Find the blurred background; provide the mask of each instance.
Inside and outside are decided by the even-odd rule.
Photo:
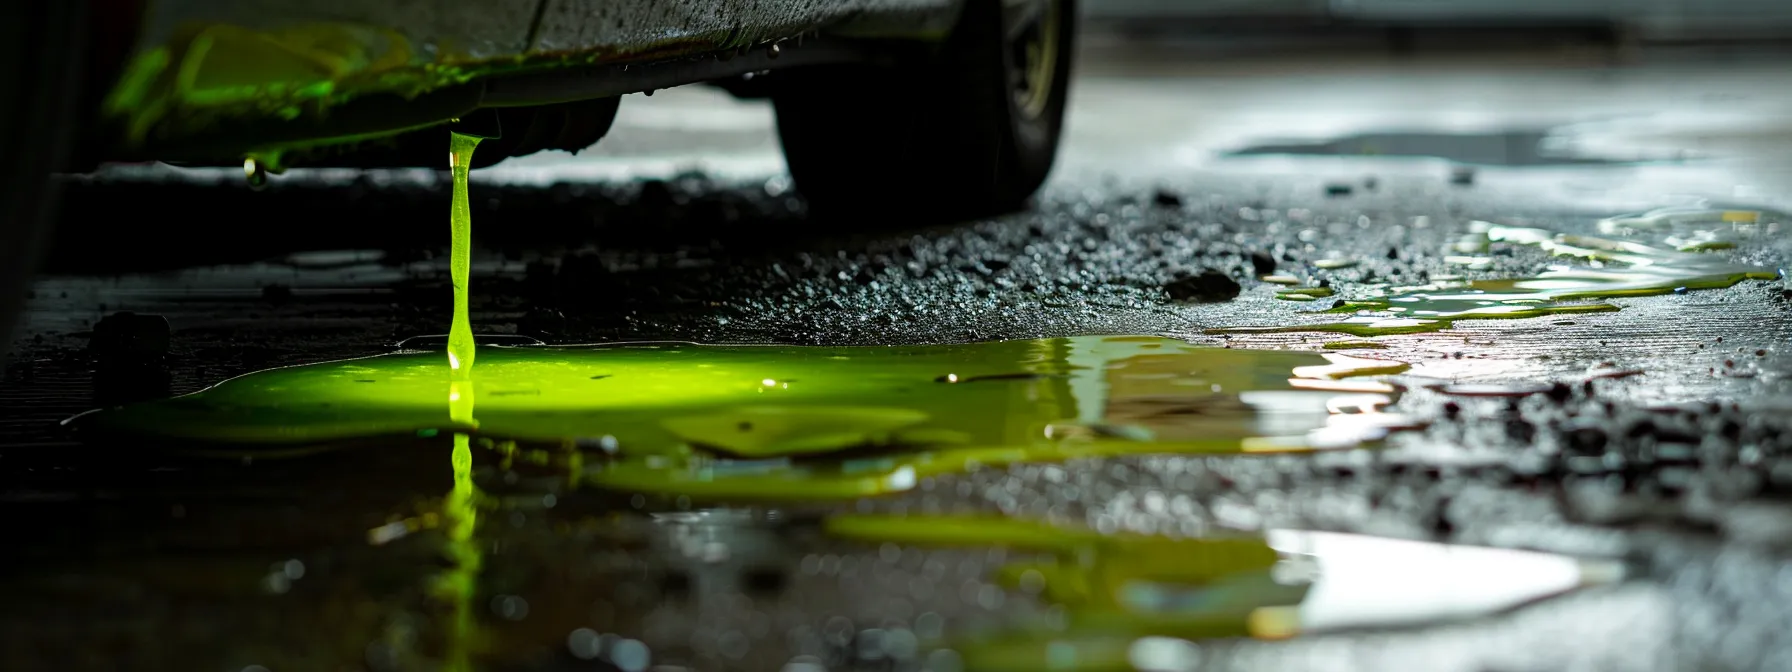
[[[1081,3],[1084,23],[1067,131],[1053,184],[1079,190],[1100,179],[1174,183],[1222,173],[1259,175],[1279,186],[1313,194],[1340,180],[1412,177],[1431,185],[1456,180],[1544,191],[1584,207],[1646,208],[1670,201],[1732,198],[1777,200],[1792,187],[1792,87],[1792,4],[1770,0],[1513,0],[1106,0]],[[784,169],[768,103],[740,101],[707,87],[682,87],[651,97],[630,95],[609,138],[576,157],[555,153],[510,160],[487,174],[488,179],[546,184],[573,175],[621,177],[700,170],[720,175],[763,175]]]
[[[1088,20],[1115,25],[1127,31],[1171,33],[1214,30],[1217,23],[1298,30],[1364,31],[1418,28],[1543,28],[1603,30],[1628,40],[1687,41],[1782,38],[1792,34],[1792,5],[1774,0],[1187,0],[1106,0],[1085,3],[1083,11]]]

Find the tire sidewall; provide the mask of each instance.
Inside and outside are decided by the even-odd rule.
[[[1076,11],[1076,0],[1052,0],[1059,14],[1057,24],[1057,49],[1054,57],[1051,87],[1044,112],[1035,118],[1028,118],[1012,94],[1005,96],[1011,122],[1011,133],[1021,167],[1037,167],[1041,181],[1054,162],[1067,108],[1075,43]],[[1016,66],[1011,48],[1001,50],[1004,74],[1014,72]],[[1013,82],[1007,81],[1008,86],[1013,87]]]

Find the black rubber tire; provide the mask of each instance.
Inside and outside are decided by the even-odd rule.
[[[81,79],[86,2],[82,0],[59,0],[48,2],[30,1],[17,3],[11,16],[0,22],[0,360],[6,355],[25,304],[38,259],[47,241],[55,199],[49,175],[61,167],[66,154]]]
[[[1022,209],[1045,180],[1055,161],[1068,95],[1076,19],[1075,0],[1050,0],[1058,13],[1051,81],[1042,111],[1028,114],[1013,93],[1013,51],[1005,37],[1001,0],[968,0],[954,32],[939,47],[896,66],[855,66],[803,72],[772,93],[782,144],[794,183],[816,214],[861,218],[904,217],[972,218]]]

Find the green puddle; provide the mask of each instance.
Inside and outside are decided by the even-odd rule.
[[[1558,266],[1530,278],[1439,281],[1429,285],[1375,289],[1363,296],[1346,299],[1322,313],[1350,315],[1339,321],[1292,325],[1216,328],[1210,333],[1331,332],[1364,336],[1440,331],[1460,320],[1534,317],[1552,314],[1617,311],[1617,306],[1597,300],[1728,287],[1748,279],[1771,280],[1780,277],[1776,271],[1733,263],[1721,257],[1696,251],[1723,248],[1727,243],[1707,237],[1694,236],[1669,242],[1674,247],[1660,247],[1627,241],[1555,233],[1533,228],[1486,226],[1484,231],[1453,246],[1459,252],[1482,253],[1495,242],[1539,247],[1554,255],[1585,260],[1585,266]],[[1306,300],[1289,290],[1278,293],[1279,299]],[[1621,221],[1659,222],[1661,217]],[[1481,257],[1462,257],[1470,265]]]
[[[1062,617],[1012,624],[998,631],[960,635],[934,645],[955,649],[969,670],[1082,670],[1195,669],[1192,640],[1222,637],[1284,638],[1302,634],[1363,628],[1429,625],[1494,613],[1579,588],[1618,581],[1624,573],[1620,563],[1514,550],[1445,545],[1338,533],[1283,530],[1227,537],[1181,538],[1123,532],[1103,534],[1088,529],[1006,518],[974,516],[925,516],[891,517],[847,515],[828,519],[826,529],[834,536],[868,542],[932,546],[1005,547],[1013,558],[992,577],[1007,589],[1037,594],[1042,602],[1062,606]]]
[[[594,454],[581,478],[588,484],[631,491],[710,497],[839,498],[907,490],[923,477],[1009,463],[1127,454],[1275,452],[1350,447],[1377,440],[1406,420],[1377,411],[1389,398],[1362,399],[1363,382],[1338,379],[1404,370],[1402,363],[1325,354],[1198,347],[1157,337],[1075,337],[957,345],[886,347],[746,346],[646,343],[558,347],[480,347],[479,364],[467,380],[453,380],[440,352],[411,352],[261,371],[182,397],[93,412],[72,421],[83,432],[152,439],[191,449],[213,446],[224,452],[293,451],[364,438],[449,432],[495,441],[580,446]]]
[[[487,498],[472,485],[473,450],[493,448],[509,461],[543,446],[559,452],[575,486],[703,500],[834,500],[907,491],[935,476],[1015,463],[1126,455],[1271,453],[1365,446],[1412,423],[1384,410],[1396,388],[1368,377],[1401,372],[1406,364],[1339,354],[1210,348],[1149,336],[1072,337],[955,345],[870,347],[746,346],[659,342],[550,347],[475,346],[468,315],[470,228],[466,173],[479,138],[452,134],[452,322],[444,353],[418,350],[256,372],[178,398],[94,411],[70,421],[86,435],[143,438],[195,452],[252,456],[299,454],[373,439],[452,434],[453,487],[427,522],[395,522],[370,531],[369,542],[381,546],[425,526],[441,530],[448,559],[431,586],[448,617],[444,670],[469,670],[481,641],[474,611],[485,555],[475,529]],[[879,544],[1007,548],[1012,559],[990,578],[1059,608],[1055,616],[953,635],[928,647],[952,649],[967,670],[1188,669],[1200,664],[1193,640],[1218,637],[1274,638],[1367,627],[1420,625],[1493,613],[1622,575],[1621,565],[1545,554],[1292,530],[1202,538],[1116,533],[1003,517],[835,515],[824,526],[833,537]],[[1698,231],[1670,239],[1667,248],[1523,228],[1491,226],[1454,246],[1453,263],[1484,269],[1491,243],[1532,245],[1588,263],[1518,279],[1461,281],[1375,290],[1324,312],[1351,316],[1325,324],[1220,329],[1215,332],[1328,331],[1364,336],[1441,330],[1460,320],[1618,310],[1600,299],[1722,287],[1778,274],[1699,253],[1728,243]],[[1608,219],[1613,232],[1712,219],[1705,213]],[[1327,298],[1331,289],[1288,287],[1276,297],[1300,302]],[[1339,341],[1327,350],[1381,348],[1372,341]],[[1268,276],[1264,281],[1298,286],[1293,276]],[[1716,222],[1742,222],[1741,214],[1719,213]],[[1350,260],[1326,260],[1320,268],[1347,268]]]

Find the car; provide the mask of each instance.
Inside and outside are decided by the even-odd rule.
[[[13,93],[0,100],[0,170],[0,337],[21,310],[32,262],[47,237],[50,175],[57,171],[85,172],[108,162],[160,161],[189,166],[242,166],[252,184],[289,167],[442,167],[450,128],[492,136],[476,151],[474,167],[549,149],[576,151],[595,144],[609,130],[622,95],[702,82],[772,103],[792,180],[813,211],[851,217],[972,217],[1020,208],[1040,186],[1053,164],[1065,110],[1077,14],[1074,0],[61,0],[19,3],[0,28],[0,89]]]

